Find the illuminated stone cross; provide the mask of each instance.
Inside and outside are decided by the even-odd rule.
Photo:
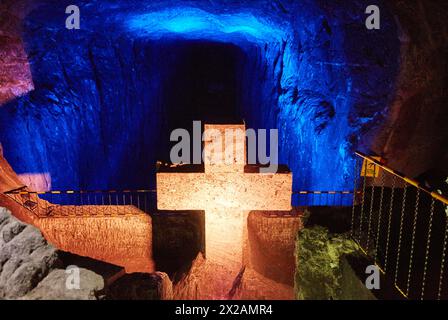
[[[244,263],[244,244],[248,211],[257,210],[291,210],[292,174],[288,169],[279,169],[277,173],[259,173],[260,166],[246,165],[246,140],[244,124],[230,125],[216,125],[204,124],[204,169],[198,170],[198,166],[192,165],[180,165],[160,170],[157,174],[157,206],[159,210],[205,210],[205,259],[221,266],[233,273],[238,272]],[[232,139],[223,139],[229,130],[242,133],[233,135]],[[222,148],[213,148],[221,143]]]

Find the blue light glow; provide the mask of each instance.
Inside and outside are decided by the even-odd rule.
[[[122,18],[126,21],[127,29],[134,34],[140,34],[150,38],[156,38],[176,34],[184,36],[188,38],[222,40],[229,39],[229,36],[236,35],[241,35],[253,41],[260,41],[269,42],[280,41],[288,35],[287,31],[260,18],[256,18],[252,14],[243,12],[231,14],[213,14],[197,8],[181,7],[167,9],[162,11],[134,15]]]
[[[79,0],[84,17],[82,29],[74,32],[61,28],[62,22],[57,19],[65,9],[63,1],[51,3],[43,10],[35,10],[25,25],[24,38],[33,72],[34,91],[0,109],[0,139],[7,159],[18,173],[49,173],[55,189],[94,189],[147,187],[153,173],[150,168],[159,159],[160,149],[169,144],[169,138],[160,136],[168,117],[177,115],[166,114],[166,97],[178,93],[180,87],[190,88],[186,79],[175,87],[172,80],[181,79],[179,68],[191,62],[191,57],[185,57],[186,47],[201,41],[205,47],[218,43],[238,47],[242,52],[237,76],[244,85],[241,92],[242,116],[252,128],[279,128],[280,162],[289,166],[293,173],[293,190],[345,191],[353,188],[353,152],[360,144],[369,145],[367,134],[388,105],[388,93],[392,93],[400,50],[393,17],[382,11],[384,30],[380,33],[365,33],[363,10],[357,16],[340,2],[327,2],[323,9],[319,1],[291,1],[288,10],[274,10],[268,1],[260,1],[259,5],[249,1],[239,5],[229,5],[227,1],[194,1],[198,7],[184,6],[185,2],[174,0],[131,0],[127,1],[101,0],[101,5],[87,6],[91,1]],[[347,196],[340,202],[348,205],[351,201]]]

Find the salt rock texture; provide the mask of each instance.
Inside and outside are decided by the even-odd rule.
[[[276,281],[264,276],[253,269],[247,268],[241,280],[241,285],[237,288],[233,299],[250,300],[292,300],[294,297],[294,290],[293,286]]]
[[[4,207],[10,210],[14,216],[22,222],[35,226],[36,226],[36,222],[38,219],[36,215],[35,215],[28,209],[23,206],[15,201],[15,200],[8,196],[3,194],[0,194],[0,207]]]
[[[0,4],[0,57],[1,64],[0,73],[0,105],[1,105],[17,97],[25,94],[34,89],[31,72],[21,33],[21,22],[23,18],[32,8],[32,1],[22,1],[18,2],[12,1],[3,1]]]
[[[152,227],[151,218],[145,214],[133,214],[135,215],[106,217],[68,217],[46,218],[39,219],[37,224],[47,240],[58,248],[65,251],[125,267],[127,272],[153,272],[155,267],[152,257]]]
[[[296,266],[294,259],[295,245],[295,239],[298,233],[302,228],[302,212],[295,216],[283,217],[270,216],[268,215],[276,212],[251,212],[248,217],[247,223],[248,233],[248,247],[245,260],[248,266],[263,275],[271,279],[284,284],[291,284],[291,279],[293,279]]]
[[[214,263],[205,259],[202,253],[199,253],[195,260],[193,260],[191,267],[174,286],[173,291],[173,297],[177,300],[203,300],[229,299],[229,292],[235,279],[238,274],[235,270],[229,270],[225,265]],[[216,273],[221,276],[216,277]]]
[[[58,218],[50,217],[39,218],[31,211],[23,207],[6,195],[0,193],[0,204],[12,210],[15,217],[40,229],[48,241],[61,250],[126,267],[129,272],[154,272],[154,263],[152,257],[152,219],[147,215],[133,207],[127,207],[129,215],[100,216],[101,210],[109,211],[103,207],[98,208],[86,206],[77,209],[78,214],[85,214],[84,218],[59,216],[57,209],[64,212],[64,206],[56,207],[54,214],[58,215]],[[4,173],[0,177],[0,190],[4,192],[17,189],[23,186],[15,173],[4,158],[0,154],[0,173]],[[116,212],[111,207],[110,212]],[[36,199],[34,200],[44,202],[43,200]]]
[[[23,97],[3,106],[0,121],[9,125],[0,128],[0,138],[5,148],[5,155],[19,173],[38,173],[51,175],[52,186],[57,189],[90,189],[125,188],[146,186],[154,170],[155,162],[166,154],[170,121],[180,110],[167,108],[167,102],[173,95],[177,67],[182,64],[189,46],[198,39],[206,44],[224,42],[233,48],[231,55],[238,65],[236,75],[240,82],[240,117],[245,119],[249,128],[279,128],[280,162],[288,165],[294,173],[294,189],[309,190],[344,190],[353,185],[353,151],[358,148],[368,148],[375,132],[382,124],[394,95],[394,85],[399,67],[400,44],[393,13],[382,0],[382,32],[366,32],[364,2],[270,1],[187,1],[129,1],[117,3],[110,1],[95,1],[89,6],[85,0],[77,4],[83,9],[83,27],[75,32],[64,29],[60,15],[65,9],[64,4],[56,1],[42,5],[25,17],[23,35],[33,72],[34,90]],[[171,33],[162,32],[176,25],[176,12],[200,21],[211,21],[212,26],[187,34],[173,27]],[[218,28],[233,28],[236,24],[243,32],[230,32]],[[194,119],[194,115],[185,114],[185,121]],[[179,87],[192,85],[185,80]],[[174,14],[165,13],[172,9]]]
[[[396,85],[396,94],[391,104],[389,116],[384,128],[376,138],[372,149],[386,158],[391,166],[412,177],[419,175],[429,169],[436,168],[448,175],[446,163],[448,163],[448,131],[446,127],[448,120],[448,109],[446,105],[448,92],[447,88],[448,52],[448,28],[446,23],[447,19],[448,5],[447,1],[405,1],[395,0],[390,2],[399,27],[399,35],[401,51],[400,58],[401,65]]]
[[[151,274],[143,273],[136,273],[124,275],[108,287],[106,294],[107,294],[107,299],[114,300],[171,300],[173,297],[172,283],[168,275],[162,272],[156,272]]]
[[[25,187],[6,159],[3,156],[3,151],[0,143],[0,207],[7,207],[13,212],[14,216],[23,222],[34,225],[36,217],[33,215],[25,208],[9,197],[2,193],[4,193],[13,190],[17,190]]]
[[[447,3],[443,1],[375,1],[381,7],[381,30],[365,30],[365,1],[338,2],[300,1],[197,1],[193,2],[165,1],[126,1],[117,5],[111,1],[79,2],[85,18],[82,30],[70,32],[63,27],[59,12],[64,12],[64,4],[53,2],[4,0],[1,7],[5,23],[0,51],[5,57],[4,70],[9,70],[2,77],[7,99],[19,84],[18,96],[30,86],[24,71],[31,62],[35,90],[1,107],[0,122],[9,124],[0,128],[0,140],[5,148],[5,155],[19,173],[50,174],[54,188],[97,189],[146,185],[154,169],[151,165],[166,152],[159,142],[168,130],[164,125],[173,115],[165,103],[176,77],[172,76],[185,55],[191,40],[224,41],[242,54],[233,56],[244,66],[237,71],[241,78],[241,115],[252,128],[279,128],[280,161],[288,165],[294,173],[294,190],[345,190],[353,185],[353,151],[375,152],[384,156],[394,168],[412,176],[442,164],[448,137],[444,124],[448,119],[446,100],[446,46],[448,35],[445,23]],[[219,20],[219,13],[246,15],[245,24],[257,20],[260,24],[247,27],[267,31],[269,38],[261,32],[254,37],[231,34],[210,28],[182,36],[183,43],[173,41],[158,23],[164,23],[168,27],[177,24],[165,10],[178,8],[189,17],[210,21]],[[20,47],[19,42],[25,42],[27,62]],[[236,18],[230,25],[242,23]],[[21,38],[18,31],[22,25],[23,31]]]
[[[0,143],[0,191],[1,193],[9,191],[18,189],[24,186],[24,185],[20,180],[17,175],[12,168],[5,158],[3,156],[3,151]]]
[[[219,259],[206,260],[201,253],[194,260],[191,267],[173,287],[173,299],[294,299],[293,281],[295,268],[295,238],[298,232],[302,227],[302,214],[286,217],[273,217],[274,214],[280,212],[270,211],[258,212],[254,211],[249,213],[245,238],[242,242],[243,259],[239,263],[238,268],[228,263],[223,263]],[[229,234],[234,230],[227,230]]]
[[[196,172],[188,173],[177,173],[174,168],[171,173],[157,172],[157,205],[159,209],[168,210],[221,210],[225,209],[248,210],[255,209],[264,210],[291,210],[292,177],[291,173],[266,174],[252,173],[225,173],[220,172],[208,173],[200,173]]]
[[[203,212],[184,212],[177,211],[173,212],[162,212],[152,215],[153,228],[152,241],[154,259],[156,263],[157,270],[162,270],[170,274],[174,274],[184,267],[186,263],[194,260],[199,252],[204,252],[204,223],[205,217]]]
[[[67,274],[65,270],[58,269],[53,271],[49,274],[32,290],[19,299],[28,300],[96,300],[102,297],[100,293],[104,288],[104,279],[99,275],[89,270],[82,268],[79,269],[80,281],[80,285],[79,289],[67,289],[66,284],[67,278]]]
[[[252,300],[268,299],[289,300],[294,299],[294,291],[293,286],[284,284],[266,277],[252,269],[248,268],[244,268],[239,272],[229,269],[224,265],[215,263],[204,259],[203,255],[199,254],[192,264],[191,268],[184,276],[181,280],[174,284],[173,293],[174,299],[187,300],[211,300],[209,299],[218,300],[237,299]],[[219,277],[215,276],[219,273]]]
[[[80,290],[66,290],[66,284],[67,275],[64,269],[58,269],[61,265],[57,249],[47,242],[38,229],[30,225],[24,224],[15,218],[4,208],[0,208],[0,299],[74,299],[79,300],[96,299],[96,293],[104,289],[104,281],[101,276],[89,270],[80,268]]]
[[[66,288],[67,274],[65,269],[60,269],[62,265],[57,249],[46,241],[38,229],[31,225],[24,224],[11,215],[9,211],[4,208],[0,208],[0,299],[49,300],[85,300],[108,299],[172,299],[171,281],[165,273],[159,272],[152,274],[128,274],[120,278],[106,289],[106,283],[102,276],[85,268],[79,268],[80,274],[80,289],[70,290]],[[127,247],[127,251],[136,249]],[[90,220],[91,225],[95,225],[94,221]],[[138,252],[143,258],[144,253]]]
[[[24,295],[32,289],[52,270],[57,267],[58,261],[57,250],[52,246],[48,244],[39,231],[35,227],[23,224],[15,218],[4,208],[0,208],[0,298],[16,298]]]

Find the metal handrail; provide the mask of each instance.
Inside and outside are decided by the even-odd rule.
[[[153,189],[143,190],[144,189],[140,190],[63,190],[41,191],[22,191],[16,190],[5,192],[4,194],[24,195],[29,194],[45,195],[46,194],[83,194],[106,193],[154,193],[157,191]]]
[[[434,198],[442,202],[446,205],[448,205],[448,198],[444,197],[444,196],[421,185],[420,184],[420,183],[413,179],[407,177],[403,174],[386,166],[379,161],[359,151],[356,151],[355,154],[373,163],[381,168],[386,171],[398,177],[409,184],[429,194]]]
[[[158,190],[152,189],[145,190],[143,189],[141,190],[63,190],[41,191],[28,191],[14,190],[3,193],[6,194],[21,195],[34,194],[40,195],[51,194],[83,194],[106,193],[156,193]],[[333,191],[322,190],[324,191],[316,190],[302,190],[298,191],[292,191],[292,194],[351,194],[355,193],[351,190]],[[361,193],[361,191],[357,191],[356,193]]]

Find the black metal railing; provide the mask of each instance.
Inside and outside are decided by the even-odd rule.
[[[88,191],[71,190],[65,191],[53,191],[37,192],[22,190],[17,190],[5,193],[6,195],[39,217],[80,216],[109,215],[148,213],[156,210],[156,190],[150,189],[148,190],[128,190]],[[297,191],[292,193],[293,203],[299,206],[347,206],[352,203],[353,191]]]
[[[15,191],[7,193],[9,197],[39,217],[54,217],[77,216],[97,216],[122,215],[148,213],[155,207],[155,190],[131,190],[117,191],[113,190],[107,191],[73,191],[53,191],[43,192]]]
[[[448,266],[446,262],[448,233],[447,208],[448,200],[436,191],[427,189],[414,180],[385,166],[380,160],[358,152],[355,167],[355,185],[356,195],[353,199],[351,230],[352,236],[366,254],[372,258],[375,263],[403,296],[409,299],[448,299],[448,282],[446,277]]]

